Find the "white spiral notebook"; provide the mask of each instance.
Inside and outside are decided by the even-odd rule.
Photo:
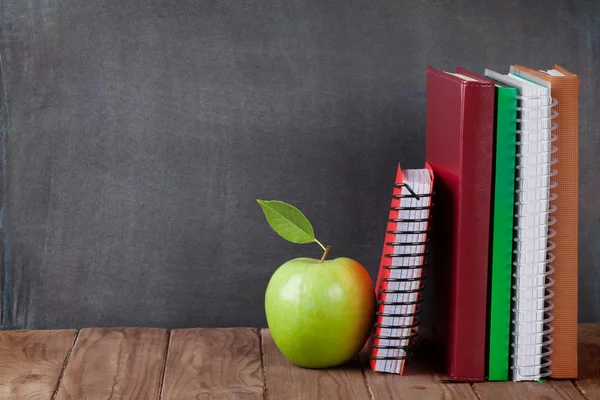
[[[517,142],[517,167],[515,205],[515,219],[513,277],[511,356],[510,366],[513,381],[539,380],[551,374],[550,366],[552,319],[551,287],[553,282],[551,278],[553,253],[554,244],[551,239],[555,234],[550,226],[556,221],[551,215],[554,210],[550,207],[552,178],[555,173],[552,169],[553,164],[552,155],[556,150],[551,143],[557,138],[551,133],[555,128],[551,122],[557,113],[550,111],[554,104],[547,87],[513,74],[503,75],[486,69],[485,76],[518,89],[519,95]]]

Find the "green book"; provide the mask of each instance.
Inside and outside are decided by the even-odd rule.
[[[517,97],[518,93],[517,88],[496,84],[496,129],[495,133],[492,194],[492,214],[490,232],[490,256],[489,325],[488,359],[489,365],[489,374],[488,379],[492,381],[505,381],[509,379],[509,370],[511,318],[511,297],[513,250],[513,233],[515,189],[516,140],[517,118]]]

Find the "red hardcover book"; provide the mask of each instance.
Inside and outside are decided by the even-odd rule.
[[[456,381],[481,381],[485,379],[487,291],[488,283],[488,252],[491,194],[495,95],[494,84],[490,81],[477,80],[463,74],[443,72],[430,67],[427,71],[426,148],[426,160],[434,171],[436,199],[435,228],[432,235],[433,265],[439,284],[436,293],[440,307],[434,328],[445,349],[445,361],[448,373]]]

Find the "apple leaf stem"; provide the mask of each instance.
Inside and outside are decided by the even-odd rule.
[[[320,261],[322,263],[323,263],[330,252],[331,250],[331,246],[328,245],[325,249],[324,253]]]
[[[327,251],[326,247],[320,242],[315,238],[314,241],[325,251]]]

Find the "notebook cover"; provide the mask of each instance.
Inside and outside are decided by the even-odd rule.
[[[556,167],[558,173],[553,179],[558,185],[550,192],[558,195],[557,199],[553,202],[558,208],[553,214],[558,219],[555,225],[556,235],[553,239],[557,246],[553,251],[556,257],[552,264],[556,270],[553,274],[554,307],[552,311],[555,317],[552,323],[554,327],[551,359],[552,379],[574,379],[578,377],[577,360],[578,267],[578,112],[579,80],[578,76],[557,65],[552,67],[566,76],[554,76],[547,73],[515,64],[514,69],[529,73],[550,83],[551,96],[558,100],[558,104],[553,108],[559,112],[557,118],[558,128],[553,133],[558,135],[558,139],[554,144],[559,148],[555,156],[558,160]]]
[[[488,300],[489,307],[487,352],[488,356],[488,380],[493,381],[508,381],[509,375],[511,296],[513,250],[513,235],[516,155],[517,103],[518,90],[513,87],[495,86],[496,97],[492,192],[492,199],[490,235],[490,260]],[[458,67],[457,72],[481,81],[492,81]]]
[[[489,231],[495,96],[494,84],[490,82],[467,81],[429,67],[427,71],[426,159],[435,173],[436,206],[435,217],[436,225],[432,235],[432,245],[435,258],[436,276],[444,283],[439,286],[440,304],[435,330],[444,343],[447,370],[452,379],[459,381],[483,381],[485,376],[488,255]]]

